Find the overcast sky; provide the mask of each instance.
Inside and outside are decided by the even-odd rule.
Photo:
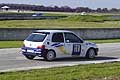
[[[56,6],[54,5],[61,6],[69,6],[73,8],[78,7],[85,7],[94,8],[94,9],[99,7],[100,8],[120,8],[120,0],[0,0],[0,3],[11,3],[26,4],[35,4],[39,5],[52,6]]]

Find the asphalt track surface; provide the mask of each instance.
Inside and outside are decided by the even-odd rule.
[[[20,52],[20,48],[16,48],[4,49],[0,49],[0,72],[8,71],[17,70],[27,70],[31,69],[46,68],[56,67],[65,66],[71,66],[80,64],[84,64],[99,63],[107,62],[120,61],[120,43],[110,43],[106,44],[98,44],[99,50],[99,54],[95,59],[91,60],[83,58],[63,58],[57,59],[51,62],[44,61],[43,58],[36,57],[34,60],[29,60],[24,57]]]

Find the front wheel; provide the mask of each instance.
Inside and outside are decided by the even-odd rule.
[[[55,59],[55,52],[51,50],[49,51],[45,54],[44,59],[48,61],[51,61]]]
[[[92,48],[88,50],[86,56],[86,58],[91,59],[95,58],[96,54],[95,56],[96,52],[93,48]]]

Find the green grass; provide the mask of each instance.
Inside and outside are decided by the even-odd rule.
[[[113,63],[97,64],[81,65],[77,66],[67,67],[56,68],[44,69],[31,70],[27,71],[11,72],[7,72],[3,73],[5,72],[0,73],[0,80],[119,80],[120,76],[119,77],[120,73],[120,62],[115,62],[117,63]]]
[[[0,48],[17,48],[22,47],[23,42],[21,41],[0,41]]]
[[[120,43],[120,39],[108,39],[104,40],[86,40],[94,43],[99,43],[97,44],[102,43],[118,43],[116,42]]]
[[[67,21],[65,20],[70,21],[74,21],[87,22],[103,22],[108,19],[107,18],[106,16],[100,16],[86,15],[72,15],[74,16],[69,16],[66,18],[60,20],[64,20]]]
[[[60,21],[56,20],[11,20],[7,21],[8,20],[4,21],[0,21],[0,28],[41,28],[46,29],[50,28],[48,29],[56,28],[54,29],[67,28],[120,28],[120,21],[112,21],[98,22],[86,22],[72,21],[66,21],[58,20]]]
[[[22,47],[23,43],[23,41],[0,41],[0,48],[18,48]],[[110,39],[106,40],[86,40],[84,41],[88,41],[96,43],[96,44],[101,43],[115,43],[120,42],[120,39]]]
[[[108,16],[99,16],[87,15],[83,16],[77,15],[70,15],[66,18],[60,19],[44,20],[8,20],[0,21],[0,28],[42,28],[46,29],[50,28],[49,29],[55,28],[59,29],[57,28],[120,28],[120,19],[109,19]],[[49,15],[51,14],[47,14],[45,15]]]

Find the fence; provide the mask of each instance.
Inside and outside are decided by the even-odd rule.
[[[120,38],[120,28],[112,28],[114,29],[109,28],[97,29],[93,28],[95,29],[64,29],[66,30],[70,30],[74,32],[78,35],[84,39],[111,39]],[[23,40],[31,33],[35,30],[36,30],[38,29],[30,28],[31,29],[25,28],[0,28],[0,40]]]

